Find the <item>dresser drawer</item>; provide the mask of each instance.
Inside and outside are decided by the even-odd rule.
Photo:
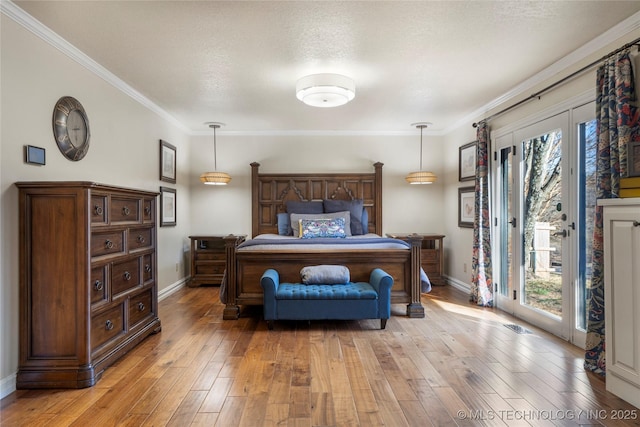
[[[123,230],[119,231],[93,232],[91,238],[91,256],[96,257],[105,255],[120,254],[125,252],[125,248],[124,243],[125,239]]]
[[[92,316],[91,323],[91,347],[93,351],[113,340],[126,332],[124,317],[125,312],[123,303],[122,303],[104,312]]]
[[[145,249],[153,247],[153,229],[149,227],[143,228],[133,228],[129,230],[128,237],[128,247],[129,251],[134,251],[138,249]]]
[[[153,199],[144,199],[143,204],[143,219],[144,223],[151,223],[155,222],[155,200]]]
[[[125,223],[140,222],[142,216],[141,213],[142,200],[138,198],[121,197],[121,196],[116,197],[112,195],[110,209],[110,220],[111,224]]]
[[[142,263],[143,271],[143,283],[146,284],[155,279],[154,274],[155,269],[154,268],[154,264],[155,254],[148,254],[143,256],[143,265]]]
[[[91,195],[91,205],[90,209],[91,221],[92,224],[107,224],[107,195]]]
[[[92,307],[108,302],[107,279],[107,265],[92,268],[91,273],[91,277],[89,285],[89,289],[90,299]]]
[[[111,287],[113,298],[117,297],[121,294],[134,288],[142,286],[140,274],[140,269],[141,257],[137,257],[135,258],[126,260],[121,262],[113,263],[111,267]]]
[[[152,309],[152,289],[149,289],[129,299],[129,329],[131,329],[147,317],[153,314]]]

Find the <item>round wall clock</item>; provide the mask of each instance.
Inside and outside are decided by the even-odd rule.
[[[56,142],[63,155],[70,160],[75,161],[81,160],[86,154],[89,148],[90,130],[88,118],[82,104],[74,98],[69,96],[66,96],[59,99],[54,107],[53,116],[53,131]]]

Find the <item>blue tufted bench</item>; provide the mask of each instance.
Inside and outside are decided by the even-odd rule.
[[[326,284],[312,285],[300,283],[280,283],[278,272],[274,269],[267,269],[263,274],[260,282],[264,292],[264,316],[269,329],[273,329],[273,321],[278,319],[287,320],[314,320],[337,319],[344,320],[367,319],[381,319],[381,329],[385,329],[387,320],[390,316],[390,310],[391,288],[393,284],[393,278],[381,269],[377,268],[371,272],[369,282],[349,282],[345,284]]]

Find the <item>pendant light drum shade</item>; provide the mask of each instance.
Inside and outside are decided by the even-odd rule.
[[[231,176],[225,172],[221,172],[217,171],[217,164],[216,141],[216,130],[225,124],[217,122],[206,122],[205,124],[213,129],[214,145],[214,171],[210,172],[204,172],[200,177],[200,181],[207,185],[224,185],[228,184],[231,180]]]
[[[299,79],[296,85],[296,95],[298,99],[308,105],[316,107],[327,108],[343,105],[355,98],[355,82],[349,77],[337,74],[312,74]]]
[[[412,125],[420,129],[420,170],[416,172],[412,172],[407,175],[404,179],[410,184],[429,184],[433,183],[437,181],[437,177],[434,173],[427,171],[422,171],[423,144],[423,129],[428,127],[431,124],[427,122],[421,122],[417,123],[413,123]]]

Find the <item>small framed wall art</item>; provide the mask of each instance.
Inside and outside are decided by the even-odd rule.
[[[176,197],[176,190],[172,188],[164,187],[160,187],[160,214],[161,220],[160,225],[161,227],[170,226],[174,226],[177,224],[176,217],[177,204]]]
[[[459,147],[459,181],[466,181],[475,179],[476,165],[476,148],[478,142],[474,141]]]
[[[475,187],[471,186],[469,187],[462,187],[458,189],[459,196],[458,205],[458,227],[473,228],[475,212]]]
[[[37,147],[29,145],[24,146],[25,152],[25,162],[29,164],[40,165],[46,165],[46,153],[44,148]]]
[[[176,147],[165,141],[160,140],[160,160],[159,164],[160,174],[160,180],[171,183],[176,183]]]

